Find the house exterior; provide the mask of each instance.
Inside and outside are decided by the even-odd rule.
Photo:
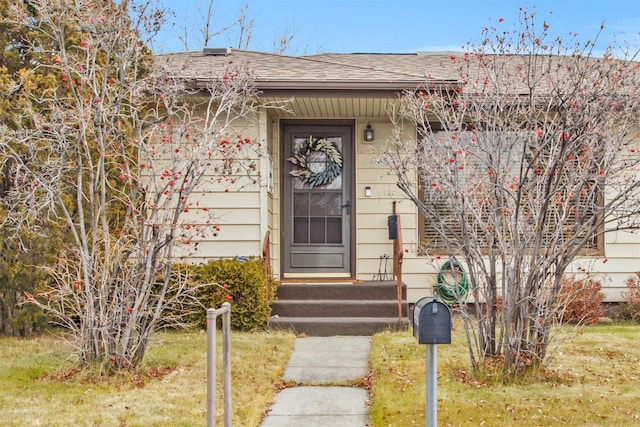
[[[389,114],[403,90],[416,88],[428,79],[435,84],[450,84],[457,81],[457,74],[451,66],[450,53],[400,54],[322,54],[298,57],[229,49],[206,49],[202,51],[165,55],[158,58],[194,87],[205,87],[207,81],[231,64],[247,66],[252,70],[261,101],[266,105],[254,117],[248,118],[244,132],[262,145],[263,155],[259,160],[261,184],[227,192],[213,188],[203,199],[209,198],[220,217],[220,232],[215,238],[201,243],[198,255],[201,259],[236,256],[261,256],[264,238],[268,232],[273,274],[281,280],[303,280],[368,281],[392,277],[392,242],[389,238],[388,218],[395,209],[401,219],[404,256],[403,280],[407,287],[407,301],[412,302],[434,293],[440,266],[418,252],[422,229],[418,210],[396,187],[395,179],[380,162],[378,154],[392,135],[393,126]],[[625,279],[640,270],[640,238],[635,234],[618,232],[604,236],[602,255],[585,260],[591,271],[600,273],[609,280],[602,281],[606,301],[620,301]],[[310,164],[307,168],[319,182],[301,183],[300,169],[291,160],[305,143],[320,144],[325,139],[340,151],[340,158],[334,160],[334,172],[318,171]],[[286,109],[268,108],[268,104],[286,102]],[[416,129],[408,127],[403,131],[415,137]],[[374,130],[373,138],[364,136],[367,130]],[[332,155],[327,147],[325,154]]]

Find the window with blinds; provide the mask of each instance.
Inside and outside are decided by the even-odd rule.
[[[450,191],[440,191],[428,184],[437,180],[439,173],[448,173],[444,166],[438,171],[419,171],[421,185],[418,193],[424,209],[419,212],[419,225],[421,253],[448,252],[459,249],[469,238],[479,242],[482,247],[489,248],[492,239],[519,239],[522,247],[529,247],[574,244],[587,238],[581,252],[591,254],[603,254],[603,240],[599,233],[592,233],[592,229],[584,226],[598,214],[602,192],[593,181],[585,181],[584,176],[576,180],[577,165],[567,164],[561,178],[551,197],[552,201],[545,210],[541,208],[535,196],[528,196],[525,188],[519,200],[518,220],[512,214],[516,203],[514,198],[507,196],[508,190],[501,195],[512,203],[502,204],[489,196],[484,204],[476,199],[465,205],[463,198],[472,199],[472,197]],[[502,177],[519,176],[520,158],[524,145],[530,141],[523,131],[497,137],[495,133],[473,133],[476,142],[481,138],[491,138],[481,150],[474,152],[457,179],[476,182],[481,174],[490,169],[492,161],[503,164],[497,172]],[[429,150],[429,156],[438,155],[437,150],[443,150],[442,142],[451,140],[450,133],[438,132],[431,135],[432,141],[437,141],[438,148],[429,147],[429,137],[419,141],[420,151]],[[458,146],[465,150],[465,144],[471,140],[470,133],[457,133],[456,144],[443,148],[453,152]],[[527,183],[530,195],[540,190],[534,179]],[[530,166],[528,174],[539,173],[537,168]],[[492,149],[502,153],[485,157]],[[478,176],[477,167],[482,171]]]

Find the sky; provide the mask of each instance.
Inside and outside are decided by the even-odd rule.
[[[212,31],[218,31],[236,20],[242,7],[247,5],[247,18],[254,21],[249,50],[273,52],[275,41],[286,32],[294,34],[292,45],[286,53],[297,55],[325,52],[342,53],[413,53],[421,51],[461,51],[467,43],[480,41],[483,28],[489,26],[510,29],[519,23],[519,8],[536,11],[536,20],[547,22],[552,33],[566,39],[571,32],[584,39],[595,37],[603,22],[606,28],[599,39],[598,48],[603,49],[615,39],[631,41],[636,48],[640,47],[640,0],[496,0],[213,0]],[[202,17],[209,4],[209,0],[158,0],[175,14],[152,46],[155,53],[163,53],[202,49],[202,39],[199,33],[203,21]],[[238,35],[231,30],[214,38],[208,47],[237,47]],[[184,41],[185,28],[188,35],[186,45]]]

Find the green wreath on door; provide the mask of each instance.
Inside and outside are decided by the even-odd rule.
[[[342,166],[342,157],[339,151],[333,143],[326,138],[316,139],[311,136],[306,140],[294,151],[292,157],[286,159],[293,164],[296,168],[290,172],[290,175],[300,178],[303,184],[308,184],[310,188],[326,185],[330,184],[333,180],[339,176]],[[310,156],[314,153],[322,153],[326,158],[326,165],[323,170],[312,170],[311,165]]]

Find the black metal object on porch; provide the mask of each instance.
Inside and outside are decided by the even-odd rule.
[[[373,280],[382,281],[392,280],[392,275],[389,274],[387,268],[387,262],[390,258],[388,254],[384,254],[379,257],[379,266],[377,274],[374,275]]]

